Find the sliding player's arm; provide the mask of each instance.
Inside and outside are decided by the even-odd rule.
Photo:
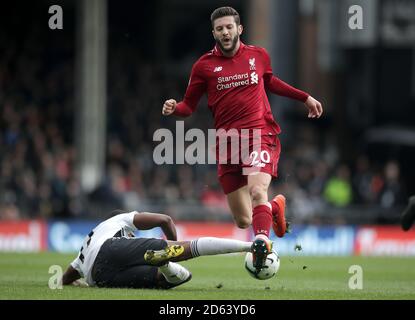
[[[199,101],[202,96],[206,91],[206,82],[203,76],[199,65],[197,61],[192,69],[191,76],[189,82],[183,101],[177,103],[175,99],[170,99],[166,100],[163,106],[162,110],[162,114],[166,116],[173,114],[180,117],[187,117],[191,115],[196,109]]]
[[[67,269],[63,275],[62,280],[62,284],[65,285],[70,285],[74,283],[77,280],[81,278],[81,276],[77,270],[70,265],[69,265]]]
[[[72,261],[65,272],[62,277],[62,285],[71,285],[81,287],[86,287],[90,286],[84,281],[80,266],[81,261],[79,257],[82,252],[83,251],[81,251],[76,259]]]
[[[275,94],[297,100],[303,102],[308,109],[308,117],[313,118],[317,117],[318,118],[322,115],[323,109],[321,103],[305,92],[291,86],[280,79],[273,74],[272,70],[269,56],[267,52],[263,49],[265,63],[264,82],[265,88],[271,92]]]
[[[177,234],[175,226],[173,221],[171,217],[167,215],[163,214],[155,213],[142,212],[134,215],[133,223],[137,229],[142,230],[148,230],[156,227],[160,227],[165,235],[167,240],[177,241]]]

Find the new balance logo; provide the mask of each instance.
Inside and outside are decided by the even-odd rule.
[[[215,66],[214,72],[218,72],[222,71],[222,66],[217,66],[216,68]]]
[[[251,78],[251,84],[258,84],[258,74],[256,72],[252,72],[250,76]]]

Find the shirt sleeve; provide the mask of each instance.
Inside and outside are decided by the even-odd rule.
[[[205,78],[203,77],[203,73],[200,67],[199,61],[193,65],[190,78],[183,100],[177,104],[176,108],[173,114],[180,117],[187,117],[191,115],[196,109],[200,99],[205,92],[207,87]]]
[[[79,254],[78,257],[71,262],[70,265],[82,276],[80,277],[84,277],[84,275],[83,274],[80,266],[81,262],[79,258]]]
[[[275,94],[297,100],[303,102],[307,100],[309,94],[305,92],[291,86],[283,81],[277,77],[273,75],[270,58],[266,50],[263,48],[263,52],[265,63],[265,68],[263,77],[264,81],[265,88]]]
[[[132,230],[135,231],[137,230],[136,226],[134,224],[134,218],[135,214],[139,214],[138,213],[137,211],[133,211],[131,212],[119,215],[120,220],[122,220],[123,224]]]

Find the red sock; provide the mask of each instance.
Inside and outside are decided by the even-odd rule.
[[[256,206],[253,210],[252,223],[253,230],[255,235],[260,234],[265,234],[268,238],[272,222],[272,214],[271,210],[268,205],[263,204],[265,205],[260,205]]]

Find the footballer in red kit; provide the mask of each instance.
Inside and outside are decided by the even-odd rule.
[[[211,14],[212,31],[216,44],[213,50],[203,55],[193,66],[188,86],[183,100],[178,103],[173,99],[166,100],[161,113],[167,116],[172,114],[181,117],[190,116],[196,109],[202,95],[207,94],[209,108],[214,116],[215,128],[218,131],[228,132],[235,129],[238,134],[249,136],[249,161],[231,162],[228,151],[226,163],[218,162],[218,178],[225,194],[236,224],[241,228],[246,228],[252,225],[256,238],[253,243],[252,250],[255,268],[261,269],[267,256],[272,251],[272,242],[268,239],[271,226],[278,237],[283,237],[286,231],[285,210],[285,197],[279,194],[269,202],[267,193],[271,179],[277,177],[277,169],[280,152],[280,143],[278,137],[281,131],[273,116],[266,91],[303,102],[308,109],[308,118],[319,118],[323,112],[321,103],[308,94],[289,85],[273,75],[270,57],[265,49],[242,43],[240,39],[243,30],[238,12],[230,7],[220,7]],[[259,132],[259,140],[254,140],[254,134]],[[217,155],[219,146],[217,143]]]

